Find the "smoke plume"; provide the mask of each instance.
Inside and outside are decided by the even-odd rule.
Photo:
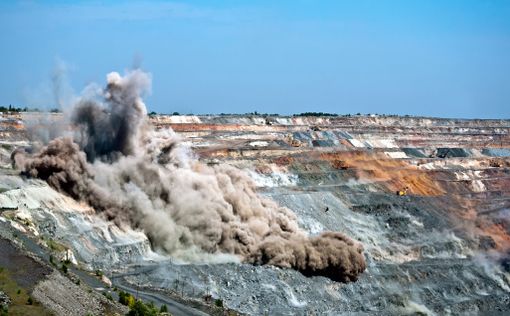
[[[298,228],[296,217],[291,211],[256,193],[252,180],[243,172],[229,165],[208,166],[199,162],[171,129],[155,130],[147,121],[146,108],[141,97],[151,87],[151,76],[140,70],[133,70],[122,77],[117,72],[107,75],[107,85],[97,98],[79,100],[73,109],[70,123],[74,136],[55,138],[35,154],[15,151],[12,156],[13,164],[27,176],[43,179],[52,187],[90,205],[98,212],[121,227],[130,226],[145,231],[154,248],[186,259],[193,253],[228,253],[238,255],[243,261],[254,264],[266,264],[295,269],[308,276],[321,275],[342,282],[355,281],[365,268],[362,245],[337,232],[327,232],[311,238]]]

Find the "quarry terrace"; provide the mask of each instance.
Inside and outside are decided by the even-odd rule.
[[[225,164],[241,169],[252,179],[258,193],[293,211],[300,227],[311,236],[327,231],[339,231],[362,244],[367,267],[356,282],[342,283],[320,276],[308,276],[295,270],[269,265],[252,265],[227,254],[215,254],[199,262],[190,262],[166,256],[154,250],[147,236],[140,230],[119,227],[94,212],[91,207],[55,190],[42,180],[22,178],[11,166],[11,152],[18,147],[30,147],[34,142],[29,131],[63,119],[61,114],[24,113],[3,115],[0,120],[0,247],[14,258],[38,271],[30,282],[35,298],[52,311],[92,310],[102,313],[123,308],[106,301],[101,306],[102,294],[86,300],[77,300],[76,295],[92,295],[56,272],[48,258],[71,261],[73,265],[71,273],[85,286],[108,289],[109,285],[160,305],[165,303],[173,315],[202,315],[216,311],[208,299],[221,299],[223,306],[232,313],[264,315],[337,315],[342,313],[413,314],[509,314],[510,307],[510,120],[479,120],[370,115],[336,116],[209,115],[150,115],[149,120],[156,130],[173,129],[202,164],[212,167]],[[78,294],[69,297],[53,294],[51,289],[60,286]],[[4,243],[5,239],[15,240],[16,248]],[[26,275],[17,275],[18,283],[23,284]]]

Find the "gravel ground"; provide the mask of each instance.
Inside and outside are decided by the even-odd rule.
[[[58,272],[55,271],[36,286],[33,292],[33,297],[50,310],[56,315],[68,316],[69,315],[114,315],[126,312],[128,311],[116,303],[108,301],[97,292],[89,292],[84,288],[73,283],[69,279]]]

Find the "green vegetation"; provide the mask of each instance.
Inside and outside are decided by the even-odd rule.
[[[61,271],[65,274],[69,273],[68,272],[68,268],[66,264],[64,264],[66,263],[62,264],[61,269]]]
[[[98,269],[98,270],[95,271],[96,276],[101,277],[103,276],[103,272],[102,271]]]
[[[167,305],[162,305],[159,310],[156,307],[153,302],[145,303],[141,300],[135,300],[134,296],[121,290],[119,293],[119,303],[129,307],[130,309],[127,316],[156,316],[162,313],[168,313]]]
[[[9,107],[4,106],[0,106],[0,112],[24,112],[28,111],[28,108],[26,107],[24,108],[14,107],[11,105],[7,106]]]
[[[222,300],[218,298],[217,300],[216,298],[214,305],[215,303],[215,306],[223,308],[223,302]]]
[[[12,105],[7,106],[0,106],[0,112],[11,112],[15,113],[24,112],[46,112],[46,110],[41,111],[41,109],[37,108],[32,108],[24,107],[24,108],[12,106]],[[62,111],[58,108],[52,108],[48,111],[51,113],[59,113]]]
[[[103,292],[103,294],[108,300],[113,301],[113,298],[111,294],[107,292]]]
[[[306,116],[330,116],[335,117],[339,115],[334,113],[318,112],[304,112],[302,113],[292,115],[295,117]]]
[[[8,307],[6,306],[2,306],[2,308],[0,310],[0,316],[7,316],[9,313]]]
[[[131,307],[134,306],[135,300],[134,296],[133,296],[130,294],[123,291],[120,291],[119,294],[119,303],[123,304],[123,305]]]
[[[48,316],[52,314],[48,311],[45,308],[27,294],[29,290],[18,285],[11,276],[8,269],[0,267],[0,290],[8,295],[11,299],[11,303],[9,307],[4,309],[0,309],[0,316],[8,315],[13,316],[23,316],[27,315],[42,316]]]
[[[152,302],[148,304],[144,304],[142,300],[137,300],[126,315],[129,316],[155,316],[159,315],[159,312]]]
[[[274,117],[278,117],[281,115],[277,113],[260,113],[256,111],[253,112],[245,113],[244,114],[240,113],[222,113],[224,112],[217,114],[220,116],[242,117],[245,116],[256,116],[267,117],[269,116]],[[214,114],[204,114],[210,116]]]
[[[58,252],[62,252],[66,250],[67,249],[63,244],[59,243],[56,241],[52,239],[48,239],[46,242],[47,246],[52,250]]]
[[[153,116],[159,115],[160,114],[154,111],[152,111],[148,113],[148,116],[152,117]],[[173,113],[169,115],[171,115],[176,116],[182,115],[178,112],[171,112]],[[161,114],[163,115],[167,115],[169,114]]]
[[[13,149],[13,145],[7,144],[1,144],[1,146],[3,149],[11,151]]]

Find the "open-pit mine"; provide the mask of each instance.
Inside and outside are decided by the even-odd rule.
[[[94,99],[81,98],[71,109],[62,113],[4,113],[0,120],[0,266],[35,299],[34,307],[58,315],[94,315],[126,313],[125,307],[115,302],[119,289],[157,305],[166,304],[173,315],[237,314],[258,315],[423,314],[427,315],[510,314],[510,120],[476,120],[372,115],[342,116],[203,115],[148,115],[141,97],[151,80],[142,72],[134,71],[125,75],[109,74],[105,89]],[[61,262],[68,262],[70,271],[61,271]],[[17,262],[27,268],[19,272]]]

